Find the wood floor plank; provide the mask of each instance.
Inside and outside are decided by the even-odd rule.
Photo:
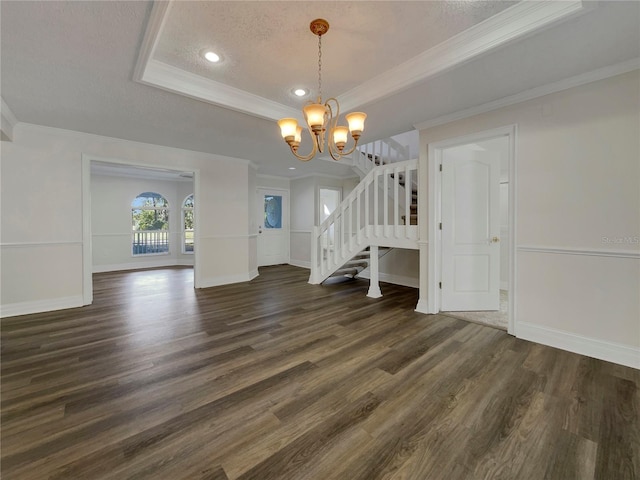
[[[287,266],[260,268],[260,276],[247,283],[194,290],[192,269],[180,267],[94,274],[94,303],[88,307],[2,319],[1,325],[1,431],[0,472],[4,480],[110,480],[143,479],[378,480],[463,480],[488,479],[603,480],[640,478],[640,371],[516,339],[503,331],[446,316],[416,314],[417,290],[384,283],[382,299],[367,298],[368,282],[357,280],[320,286],[308,284],[308,270]]]

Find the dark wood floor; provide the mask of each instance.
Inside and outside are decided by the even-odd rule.
[[[180,268],[94,275],[95,303],[86,308],[2,319],[2,479],[16,479],[320,479],[506,479],[637,479],[640,474],[639,371],[512,338],[502,331],[443,316],[414,314],[416,290],[383,284],[383,299],[366,298],[367,282],[355,281],[341,285],[313,286],[306,283],[309,271],[289,266],[263,268],[253,282],[194,291],[191,270]]]

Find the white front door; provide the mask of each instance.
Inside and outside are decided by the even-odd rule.
[[[473,152],[460,156],[459,149],[451,148],[442,150],[442,200],[441,204],[442,234],[442,260],[441,311],[450,311],[499,310],[500,302],[499,292],[500,280],[500,208],[499,198],[500,178],[500,157],[493,155],[486,155],[486,152]]]
[[[264,266],[288,263],[289,259],[289,215],[288,192],[283,190],[273,190],[260,188],[257,192],[258,204],[257,209],[258,229],[257,256],[258,266]]]

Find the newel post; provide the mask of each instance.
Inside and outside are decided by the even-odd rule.
[[[370,286],[368,291],[367,296],[371,298],[378,298],[383,297],[379,285],[379,247],[371,245],[369,249],[370,261],[369,265],[370,271]]]
[[[320,264],[318,257],[318,246],[319,226],[314,225],[312,231],[311,235],[310,262],[310,277],[308,283],[313,284],[318,284],[319,280],[320,270],[319,272]]]

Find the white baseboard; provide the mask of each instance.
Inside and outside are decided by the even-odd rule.
[[[419,288],[419,278],[417,278],[406,276],[390,274],[379,272],[379,281],[414,288]],[[365,269],[359,275],[358,273],[358,278],[370,279],[369,269]]]
[[[130,270],[150,268],[165,267],[181,265],[186,265],[175,259],[167,258],[169,259],[158,259],[119,264],[99,265],[93,265],[93,273],[100,273],[116,271]]]
[[[419,299],[414,312],[426,314],[431,314],[429,307],[429,304],[427,300]]]
[[[58,298],[8,304],[0,306],[0,317],[9,317],[66,309],[79,307],[83,306],[83,295],[78,295],[76,296],[64,297]]]
[[[516,337],[599,359],[635,368],[640,370],[640,347],[636,347],[594,339],[555,329],[532,324],[525,322],[517,322],[516,327]]]
[[[244,273],[224,276],[212,277],[201,280],[199,288],[206,288],[230,284],[246,282],[250,281],[258,276],[258,270],[254,270],[246,273]]]
[[[290,265],[308,269],[311,269],[311,265],[310,261],[307,261],[290,259],[289,263]]]

